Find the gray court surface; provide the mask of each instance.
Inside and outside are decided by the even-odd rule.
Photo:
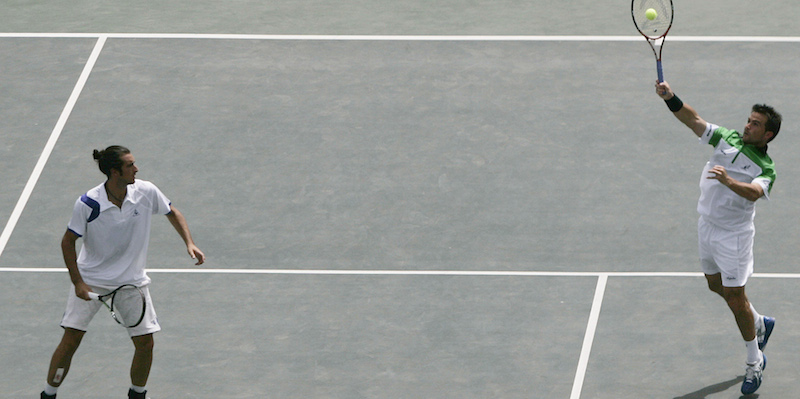
[[[696,259],[696,205],[699,175],[710,151],[671,115],[654,92],[655,61],[644,39],[636,38],[627,2],[376,2],[300,2],[144,2],[119,4],[88,2],[1,2],[0,64],[0,224],[8,240],[0,249],[0,398],[34,398],[42,390],[50,358],[62,333],[58,325],[70,286],[58,246],[76,197],[104,180],[90,157],[93,149],[121,143],[132,149],[143,179],[155,182],[186,216],[197,243],[209,259],[195,268],[166,219],[154,221],[149,254],[153,294],[163,331],[156,335],[155,361],[148,385],[151,398],[738,398],[746,351],[726,304],[707,290]],[[760,312],[777,317],[764,384],[753,398],[796,397],[800,331],[795,295],[800,282],[796,269],[800,186],[800,141],[796,139],[800,77],[796,72],[800,40],[782,38],[798,15],[791,1],[776,1],[754,8],[751,1],[677,3],[675,26],[664,48],[665,80],[708,121],[742,130],[753,102],[768,102],[784,114],[784,126],[770,149],[779,173],[770,201],[758,201],[755,276],[748,285],[749,296]],[[108,317],[98,313],[59,392],[59,399],[125,397],[132,346],[124,331]],[[325,38],[223,35],[345,35]],[[75,91],[86,65],[92,66],[82,91]],[[602,35],[555,40],[552,35]],[[496,40],[498,35],[545,36]],[[380,35],[413,35],[387,41]],[[734,41],[710,36],[740,36]]]

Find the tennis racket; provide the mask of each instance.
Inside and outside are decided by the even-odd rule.
[[[658,81],[663,83],[664,79],[663,77],[662,58],[661,53],[663,49],[664,40],[672,25],[674,12],[672,0],[632,0],[631,7],[631,12],[634,24],[637,29],[647,40],[656,58]],[[647,10],[654,9],[657,15],[652,20],[647,17]]]
[[[127,328],[132,328],[138,326],[144,318],[146,310],[146,301],[145,296],[141,289],[131,284],[126,284],[119,287],[107,294],[100,295],[93,292],[89,292],[89,297],[100,301],[109,310],[112,317],[116,322]]]

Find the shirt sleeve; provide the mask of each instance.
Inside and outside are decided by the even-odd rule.
[[[763,197],[769,200],[769,195],[772,185],[772,180],[764,176],[759,176],[752,181],[753,184],[756,184],[762,187],[764,193]]]
[[[77,199],[74,205],[72,216],[68,224],[68,229],[81,238],[85,234],[89,218],[92,212],[92,208],[87,203],[83,201],[82,198]]]
[[[715,147],[719,141],[720,136],[719,129],[719,125],[712,124],[707,122],[706,128],[702,135],[701,135],[699,139],[702,144],[709,144]]]
[[[147,184],[148,190],[148,196],[153,204],[153,208],[152,210],[153,214],[158,214],[165,215],[171,213],[171,201],[162,193],[158,187],[151,183]]]

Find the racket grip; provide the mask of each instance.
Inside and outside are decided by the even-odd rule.
[[[657,68],[658,80],[659,82],[663,82],[664,81],[662,64],[661,60],[657,60]]]
[[[91,299],[98,300],[100,295],[94,292],[89,292],[88,295]]]

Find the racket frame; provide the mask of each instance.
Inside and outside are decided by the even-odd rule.
[[[666,36],[671,29],[674,18],[674,10],[673,1],[669,0],[670,16],[670,20],[669,24],[664,32],[657,36],[650,36],[642,30],[636,22],[636,17],[634,7],[638,0],[632,0],[631,5],[631,15],[635,26],[638,32],[643,36],[644,36],[651,48],[656,59],[657,73],[659,83],[664,81],[663,75],[662,58],[663,45]]]
[[[101,295],[94,293],[89,293],[91,298],[99,300],[109,311],[113,319],[119,324],[127,328],[133,328],[138,326],[143,320],[146,313],[147,304],[145,295],[139,287],[131,284],[125,284],[118,287],[109,293]],[[135,289],[141,297],[142,303],[142,308],[141,313],[137,321],[131,325],[126,325],[117,314],[115,310],[114,303],[117,293],[124,289]]]

